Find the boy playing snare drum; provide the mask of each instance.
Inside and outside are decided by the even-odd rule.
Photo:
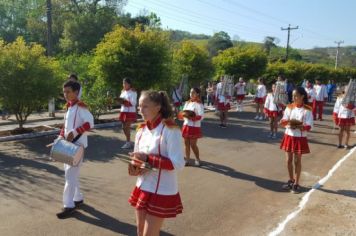
[[[94,122],[92,114],[90,113],[85,104],[78,99],[80,89],[80,85],[77,81],[69,80],[63,85],[63,90],[64,96],[67,102],[67,111],[64,118],[64,126],[62,129],[58,138],[65,139],[70,142],[73,142],[78,145],[82,145],[85,149],[87,146],[87,136],[85,132],[94,127]],[[79,164],[75,166],[64,164],[65,176],[65,184],[63,194],[63,208],[61,212],[57,213],[57,217],[60,219],[68,218],[74,212],[76,208],[83,204],[83,196],[80,191],[79,182],[80,167],[83,159],[83,157]]]

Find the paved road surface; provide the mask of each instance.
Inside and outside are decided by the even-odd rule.
[[[218,121],[213,112],[208,113],[203,125],[204,138],[199,141],[203,163],[202,168],[188,167],[179,174],[179,184],[185,212],[174,220],[167,220],[164,225],[162,235],[267,235],[291,212],[296,208],[304,194],[293,194],[279,191],[282,183],[287,180],[283,152],[279,150],[280,139],[274,140],[268,139],[267,122],[250,120],[254,117],[251,107],[242,113],[231,112],[229,129],[221,129],[217,127]],[[114,156],[123,151],[119,148],[123,143],[123,134],[120,128],[109,129],[95,130],[91,133],[85,162],[82,168],[81,181],[86,205],[70,219],[58,220],[54,214],[60,209],[63,186],[63,170],[61,164],[47,161],[48,151],[44,146],[52,141],[53,137],[42,138],[12,142],[0,143],[0,235],[116,235],[135,235],[135,223],[133,209],[128,205],[127,201],[136,179],[127,175],[127,166]],[[324,122],[317,122],[316,127],[310,137],[311,154],[303,157],[302,184],[306,193],[348,150],[335,149],[336,135],[331,133],[331,117],[327,116]],[[341,197],[331,192],[336,190],[324,191],[317,194],[326,194],[332,198]],[[292,225],[285,232],[296,233],[299,226]],[[326,235],[308,231],[306,235]],[[355,231],[355,223],[350,223]],[[302,223],[303,219],[296,218]],[[354,191],[350,194],[355,197]],[[312,198],[312,202],[318,201]]]

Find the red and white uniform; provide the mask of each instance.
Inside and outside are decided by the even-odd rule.
[[[125,100],[121,106],[120,114],[119,119],[120,121],[124,122],[128,121],[133,122],[137,120],[136,112],[137,98],[137,92],[132,89],[128,89],[130,90],[123,90],[121,93],[120,98],[124,99]]]
[[[280,109],[274,101],[274,97],[273,93],[268,93],[264,104],[264,112],[267,116],[271,118],[274,117],[279,117],[277,116],[281,115],[282,109]]]
[[[335,103],[333,111],[333,119],[336,125],[343,126],[351,126],[355,125],[355,116],[354,111],[355,107],[354,104],[349,104],[346,106],[345,107],[342,103],[342,97],[338,97]]]
[[[285,110],[283,117],[280,122],[286,128],[285,132],[280,148],[288,152],[303,154],[310,153],[307,138],[307,132],[310,131],[313,125],[313,118],[311,110],[309,106],[301,105],[303,106],[298,106],[294,104],[289,104]],[[287,123],[291,120],[298,120],[303,122],[303,129],[291,129]]]
[[[232,96],[223,95],[222,92],[222,82],[219,82],[216,87],[216,93],[215,97],[217,102],[217,109],[220,111],[227,111],[231,109],[230,103],[231,97]]]
[[[316,95],[315,90],[311,87],[306,87],[305,90],[307,92],[308,98],[308,105],[310,105],[310,107],[313,103],[316,97]]]
[[[238,82],[238,84],[237,82],[235,86],[234,86],[236,90],[236,97],[237,95],[236,99],[239,100],[243,100],[245,97],[246,91],[245,93],[246,83],[244,82]]]
[[[183,110],[189,110],[195,112],[196,116],[193,118],[189,119],[185,117],[184,116],[184,120],[182,130],[182,136],[185,138],[195,139],[200,138],[202,137],[201,126],[201,122],[203,118],[204,112],[204,107],[202,103],[197,101],[192,101],[190,100],[185,103]]]
[[[319,85],[317,84],[315,84],[313,88],[315,93],[315,100],[318,101],[322,101],[322,102],[326,101],[327,97],[328,97],[327,90],[326,86],[323,84]]]
[[[175,107],[178,107],[182,105],[182,97],[181,92],[180,90],[175,88],[173,91],[172,96],[173,103]]]
[[[318,111],[318,117],[321,121],[322,119],[323,109],[325,101],[327,101],[328,94],[327,93],[327,89],[325,85],[321,84],[322,85],[315,84],[314,87],[315,99],[313,103],[313,116],[315,120],[317,115],[317,109]]]
[[[137,177],[136,185],[129,199],[130,204],[137,209],[142,209],[146,210],[148,214],[163,218],[167,218],[174,217],[178,214],[182,213],[183,208],[178,189],[177,172],[184,168],[185,163],[182,146],[181,132],[178,126],[171,120],[166,121],[159,118],[152,124],[149,123],[141,125],[136,134],[134,151],[144,153],[148,155],[148,161],[151,165],[160,170],[156,171],[149,171]]]
[[[67,105],[67,111],[64,118],[64,126],[61,130],[60,137],[66,138],[69,133],[73,131],[74,138],[78,135],[82,135],[75,143],[75,144],[84,146],[85,149],[88,145],[86,131],[88,131],[94,127],[94,120],[92,115],[87,108],[84,103],[78,101],[73,102],[69,102]],[[80,169],[83,157],[81,161],[77,166],[72,166],[64,163],[65,179],[65,184],[63,194],[63,206],[66,208],[72,208],[75,206],[74,201],[79,201],[83,200],[83,196],[80,191],[79,178]]]
[[[264,104],[266,95],[267,93],[265,85],[261,84],[260,83],[257,87],[255,99],[255,102],[259,104]]]

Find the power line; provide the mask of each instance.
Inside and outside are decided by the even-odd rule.
[[[217,25],[213,25],[212,23],[203,23],[200,21],[194,20],[181,15],[178,15],[166,10],[161,10],[159,11],[159,15],[163,16],[166,18],[180,23],[183,22],[203,28],[211,30],[221,29],[221,24]],[[241,34],[241,32],[247,32],[247,33],[256,35],[260,36],[260,34],[259,34],[254,31],[248,31],[229,27],[225,25],[224,27],[230,31],[237,34]],[[143,6],[141,5],[138,6],[138,3],[137,5],[131,1],[128,5],[136,9],[141,10]],[[167,13],[169,15],[162,14],[162,11]],[[154,13],[154,10],[150,10],[153,11]]]

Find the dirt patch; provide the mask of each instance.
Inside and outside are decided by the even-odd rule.
[[[36,133],[53,130],[57,129],[61,129],[63,126],[62,122],[58,124],[56,124],[48,126],[40,126],[28,128],[21,128],[23,129],[18,128],[11,130],[0,131],[0,137],[4,137],[9,136],[24,134],[32,133]],[[103,119],[97,120],[96,119],[95,124],[102,124],[107,123],[116,122],[119,120],[117,119],[111,118],[113,119]]]

